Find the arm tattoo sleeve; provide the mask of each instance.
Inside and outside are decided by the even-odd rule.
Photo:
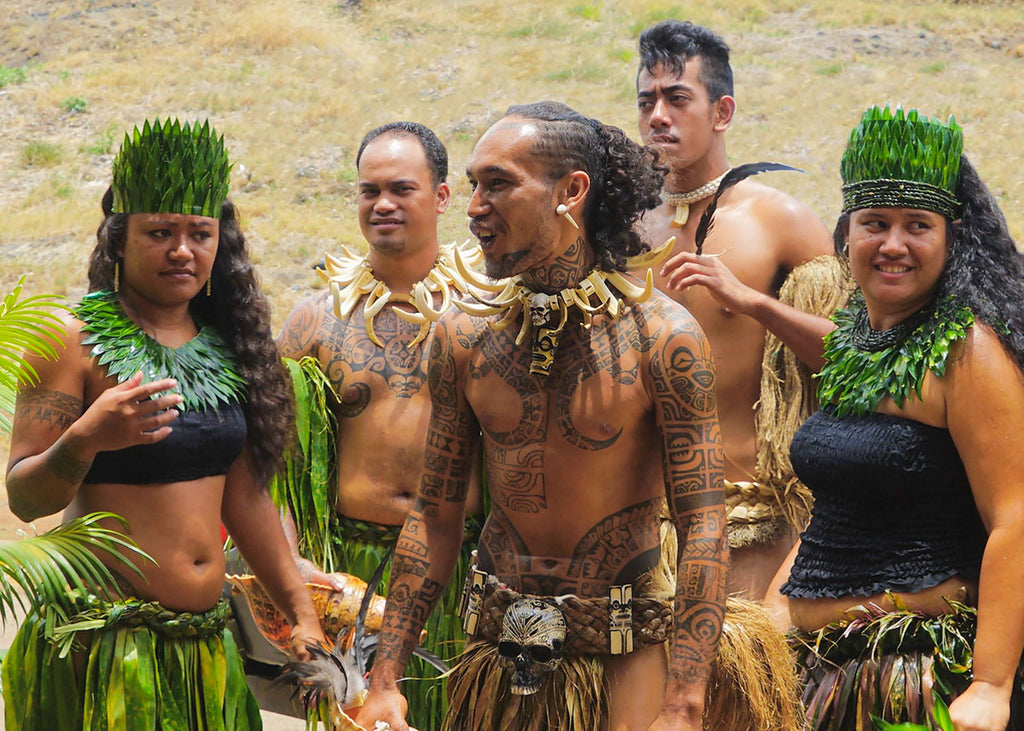
[[[432,409],[426,444],[424,472],[415,504],[407,518],[397,544],[378,652],[378,661],[387,673],[400,673],[417,643],[420,631],[442,592],[456,560],[462,537],[462,512],[459,508],[465,502],[470,459],[478,430],[475,419],[459,387],[453,340],[447,329],[448,321],[443,318],[436,328],[429,359],[428,378]]]
[[[684,683],[706,682],[710,665],[723,626],[727,556],[722,485],[723,470],[714,386],[714,373],[706,341],[698,331],[689,328],[671,336],[652,354],[651,369],[657,419],[662,440],[663,462],[668,500],[678,535],[679,544],[674,619],[674,639],[671,649],[669,675]]]

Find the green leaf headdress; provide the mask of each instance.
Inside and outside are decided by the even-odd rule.
[[[843,212],[870,207],[905,207],[933,211],[952,219],[959,218],[962,205],[955,195],[960,173],[960,160],[963,147],[963,131],[951,116],[947,124],[919,114],[915,108],[905,112],[898,106],[895,112],[875,106],[865,112],[860,123],[853,131],[841,163],[841,173],[843,180]]]
[[[151,123],[147,120],[141,130],[137,126],[131,135],[126,134],[120,150],[113,160],[113,213],[172,213],[220,218],[221,206],[227,197],[231,167],[224,145],[223,136],[218,137],[208,122],[191,124],[168,119],[162,123],[158,119]]]

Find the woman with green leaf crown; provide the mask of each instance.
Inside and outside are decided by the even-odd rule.
[[[858,287],[848,307],[833,316],[837,327],[825,340],[826,364],[818,377],[821,408],[798,431],[791,446],[792,465],[816,497],[810,524],[776,579],[779,615],[791,621],[803,673],[808,729],[867,729],[905,722],[964,730],[1023,728],[1020,663],[1024,639],[1024,566],[1017,557],[1024,538],[1024,443],[1024,264],[994,199],[962,152],[963,132],[952,118],[945,124],[917,113],[870,108],[852,134],[842,161],[843,211],[835,231],[837,253],[847,261]]]
[[[90,292],[72,310],[57,360],[27,355],[39,381],[19,395],[13,423],[7,485],[10,508],[25,521],[62,511],[66,521],[104,510],[124,516],[127,535],[152,559],[133,573],[109,555],[104,558],[119,579],[117,588],[78,593],[77,612],[36,611],[27,616],[2,667],[7,729],[243,730],[261,728],[259,710],[246,685],[241,660],[225,627],[228,610],[221,596],[225,564],[220,530],[221,521],[292,626],[292,649],[305,659],[307,644],[324,639],[306,588],[296,569],[265,483],[280,465],[292,414],[291,391],[270,334],[268,303],[260,293],[233,205],[227,199],[230,168],[223,142],[209,126],[168,121],[148,123],[126,138],[113,164],[113,181],[102,202],[104,214],[89,267]]]

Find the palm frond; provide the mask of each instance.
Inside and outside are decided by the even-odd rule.
[[[59,338],[65,331],[58,311],[69,309],[54,295],[42,295],[21,297],[25,279],[23,275],[15,288],[0,301],[0,432],[9,433],[11,426],[10,416],[13,412],[19,385],[36,383],[37,375],[25,358],[26,353],[37,355],[47,358],[57,358]]]
[[[42,607],[53,608],[66,616],[72,616],[78,607],[78,601],[98,592],[119,598],[121,594],[113,574],[96,554],[104,552],[115,558],[122,567],[141,576],[136,561],[153,561],[132,540],[116,530],[100,525],[101,520],[114,519],[127,529],[126,520],[110,512],[96,512],[74,519],[41,535],[0,546],[0,621],[6,622],[9,612]]]

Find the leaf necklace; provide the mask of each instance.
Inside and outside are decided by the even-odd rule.
[[[235,356],[218,332],[208,325],[202,326],[196,336],[178,348],[166,347],[150,337],[125,314],[116,294],[104,290],[86,294],[73,309],[75,316],[83,322],[82,332],[87,334],[82,340],[82,345],[91,345],[91,356],[120,383],[128,380],[137,372],[143,372],[143,384],[169,377],[177,381],[175,391],[184,397],[183,410],[201,410],[217,408],[219,404],[241,403],[245,398],[247,383],[238,372]]]
[[[919,395],[927,371],[931,371],[940,378],[944,376],[951,345],[965,338],[975,319],[972,311],[951,298],[941,303],[924,307],[891,329],[883,331],[872,331],[862,293],[858,291],[854,294],[848,307],[835,313],[832,318],[838,328],[825,337],[825,366],[819,374],[818,396],[820,403],[832,405],[837,416],[849,414],[862,415],[874,411],[884,397],[889,396],[899,408],[911,393]]]

